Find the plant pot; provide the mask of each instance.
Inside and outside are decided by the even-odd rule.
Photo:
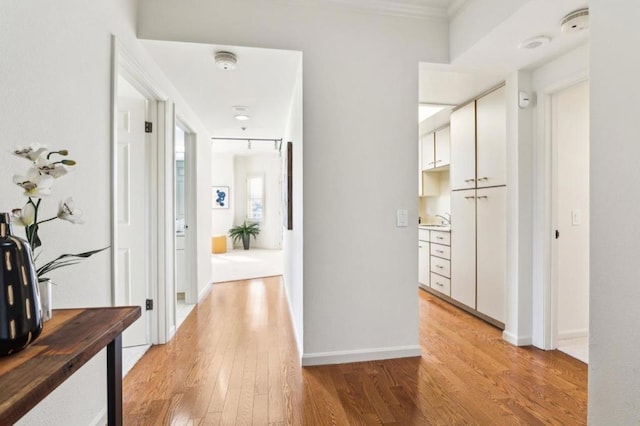
[[[244,250],[249,250],[250,244],[250,235],[243,235],[242,238],[243,246]]]
[[[42,311],[42,321],[44,322],[50,320],[52,317],[52,283],[51,279],[45,278],[38,280],[38,287],[40,299],[40,304]]]

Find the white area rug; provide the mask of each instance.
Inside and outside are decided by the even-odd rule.
[[[588,364],[589,352],[588,337],[578,337],[580,338],[575,338],[559,340],[557,345],[557,349],[587,364]]]
[[[283,254],[282,250],[251,249],[249,250],[233,250],[226,253],[218,254],[212,254],[212,282],[216,283],[249,279],[272,276],[278,276],[283,274]]]

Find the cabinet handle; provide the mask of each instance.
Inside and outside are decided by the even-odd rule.
[[[442,240],[445,238],[438,236],[437,235],[436,239]]]
[[[435,284],[441,287],[444,287],[444,285],[438,282],[435,282]]]
[[[434,250],[438,253],[444,254],[443,253],[445,252],[441,250]]]
[[[489,178],[485,176],[485,177],[478,178],[478,181],[488,181]]]
[[[488,199],[488,196],[478,196],[477,199]]]
[[[428,162],[428,165],[436,164],[434,162]]]
[[[474,179],[468,179],[463,182],[470,183],[468,182],[473,182],[476,180]]]
[[[442,162],[442,160],[436,160],[436,163],[438,163]]]
[[[440,269],[444,269],[445,268],[441,265],[436,265],[436,267]]]
[[[475,199],[475,196],[466,196],[463,198],[468,199]]]

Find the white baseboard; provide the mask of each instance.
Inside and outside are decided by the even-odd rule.
[[[527,346],[532,345],[532,336],[517,336],[505,330],[503,333],[503,339],[509,343],[515,346]]]
[[[418,344],[414,346],[401,346],[385,348],[377,348],[357,350],[327,352],[303,354],[302,359],[302,366],[308,366],[334,364],[368,361],[421,356],[421,348]]]
[[[293,311],[290,297],[288,289],[285,281],[285,277],[283,274],[281,278],[282,280],[282,284],[285,291],[286,298],[288,306],[289,316],[293,331],[294,335],[294,340],[295,340],[299,355],[303,354],[303,349],[302,340],[298,332],[295,321],[293,315]]]
[[[107,426],[108,422],[107,409],[106,405],[98,414],[90,424],[92,426]]]
[[[589,333],[588,329],[575,329],[577,330],[572,330],[560,332],[559,330],[557,337],[557,340],[563,340],[576,338],[587,337],[589,336]]]

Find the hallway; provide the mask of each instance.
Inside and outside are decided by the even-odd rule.
[[[216,284],[209,295],[192,312],[168,345],[152,347],[125,379],[123,392],[125,424],[231,425],[238,424],[346,425],[387,423],[405,425],[448,424],[586,424],[587,366],[560,352],[514,347],[501,340],[501,331],[419,290],[422,357],[316,367],[300,368],[281,279],[274,277],[240,282]]]

